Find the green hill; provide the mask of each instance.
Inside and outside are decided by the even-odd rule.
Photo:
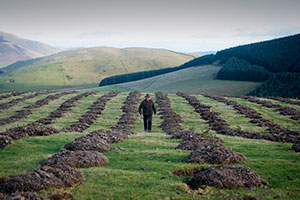
[[[253,90],[262,83],[254,82],[239,81],[217,80],[216,75],[221,68],[220,66],[212,65],[206,65],[202,66],[192,67],[185,69],[149,78],[137,81],[114,85],[128,90],[138,90],[150,92],[158,91],[162,91],[168,93],[175,93],[178,91],[186,91],[187,93],[196,94],[202,93],[218,95],[244,95]]]
[[[61,52],[47,57],[15,63],[4,68],[8,72],[0,76],[0,89],[5,90],[36,89],[46,89],[83,86],[96,86],[103,78],[114,75],[140,71],[158,69],[176,66],[184,63],[199,56],[198,54],[188,54],[160,49],[134,48],[124,48],[124,49],[105,47],[96,47],[92,48],[83,48]]]
[[[234,47],[219,51],[214,55],[207,55],[194,59],[176,67],[162,70],[155,70],[109,77],[100,82],[99,86],[121,83],[125,83],[131,81],[141,80],[150,77],[154,77],[155,80],[155,76],[177,71],[182,69],[216,63],[225,66],[218,72],[217,79],[236,81],[250,81],[254,81],[252,85],[261,85],[256,89],[252,86],[253,91],[249,90],[247,94],[258,96],[277,96],[294,98],[300,96],[299,74],[300,72],[300,34],[296,34],[291,36],[265,41]],[[203,86],[199,79],[199,85],[196,84],[198,80],[194,79],[193,81],[187,81],[192,86],[186,86],[186,88],[191,88],[192,90],[196,87],[202,88]],[[182,84],[176,83],[176,85],[172,84],[172,86],[168,87],[166,91],[173,91],[168,89],[171,88],[180,88]],[[254,83],[255,81],[267,81],[263,84]],[[245,83],[239,82],[239,85],[248,85],[249,82]],[[248,91],[242,89],[242,93],[238,92],[238,94],[246,94],[245,91]],[[181,80],[181,73],[177,78]],[[197,89],[197,91],[204,91],[201,89]],[[189,92],[194,93],[196,92],[187,90]],[[230,91],[228,95],[232,94]]]

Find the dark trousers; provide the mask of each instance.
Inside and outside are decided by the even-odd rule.
[[[145,131],[150,130],[151,132],[152,122],[152,115],[144,115],[144,119],[143,117],[144,121],[144,129]]]

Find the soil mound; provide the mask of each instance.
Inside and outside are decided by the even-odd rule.
[[[9,194],[11,195],[7,196],[6,200],[49,200],[49,199],[40,195],[35,192],[16,192],[18,193]]]
[[[68,167],[66,166],[62,167],[58,166],[48,167],[50,166],[45,166],[45,167],[37,169],[27,171],[26,173],[15,176],[16,177],[9,178],[0,183],[0,190],[9,193],[20,191],[20,192],[25,191],[33,191],[37,192],[43,189],[52,188],[59,188],[70,187],[79,183],[84,180],[82,173],[73,168]]]
[[[99,137],[103,140],[110,144],[111,143],[116,143],[121,142],[126,139],[127,139],[128,136],[124,134],[124,133],[120,131],[115,131],[107,130],[99,129],[101,130],[94,131],[88,134],[87,136],[93,135],[93,136],[95,135]]]
[[[206,137],[197,136],[195,137],[186,137],[183,141],[179,143],[179,145],[175,147],[175,149],[190,150],[194,150],[209,146],[219,146],[223,144],[223,140],[219,138],[215,137],[216,138]]]
[[[10,129],[4,133],[2,134],[10,136],[12,139],[17,140],[24,137],[39,136],[47,136],[52,134],[59,133],[60,131],[54,128],[45,126],[45,125],[38,123],[32,123],[22,127],[18,127]]]
[[[187,161],[187,162],[192,163],[198,163],[202,164],[206,163],[213,164],[228,164],[237,163],[245,161],[245,158],[241,153],[235,152],[223,146],[206,146],[195,150],[188,156]]]
[[[259,200],[259,198],[255,196],[249,196],[247,195],[243,197],[233,197],[229,199],[231,200]]]
[[[4,135],[0,135],[0,148],[3,148],[10,144],[11,144],[11,142],[12,138],[8,136]]]
[[[84,168],[96,166],[101,166],[109,163],[109,160],[102,154],[98,152],[94,151],[71,151],[63,149],[62,150],[48,159],[47,160],[45,164],[47,166],[67,166],[77,168]]]
[[[88,135],[75,139],[75,141],[68,143],[63,147],[66,149],[72,151],[91,151],[104,152],[112,150],[113,149],[115,149],[108,144],[108,143],[97,135]]]
[[[244,166],[238,166],[232,165],[230,166],[213,166],[206,169],[198,173],[192,178],[188,181],[188,185],[193,189],[198,189],[204,185],[212,186],[218,188],[246,188],[261,187],[269,183],[262,178],[255,172],[249,168]]]
[[[296,143],[292,145],[292,149],[296,152],[300,152],[300,142],[299,142],[297,143]]]

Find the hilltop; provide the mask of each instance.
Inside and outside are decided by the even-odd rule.
[[[7,72],[0,77],[0,85],[3,90],[20,90],[20,88],[25,89],[54,89],[67,87],[86,86],[96,86],[103,78],[114,75],[148,70],[152,70],[177,66],[202,55],[184,53],[161,49],[135,48],[123,48],[125,49],[106,47],[94,47],[92,48],[82,48],[60,52],[53,55],[33,60],[15,63],[4,68]]]
[[[9,33],[1,32],[0,33],[0,65],[5,65],[13,63],[20,60],[24,60],[34,58],[50,55],[59,51],[59,49],[53,47],[43,43],[31,40],[25,39]]]

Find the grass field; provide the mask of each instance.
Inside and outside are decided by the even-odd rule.
[[[133,48],[126,48],[122,49],[106,47],[95,47],[93,48],[88,48],[65,51],[46,57],[27,65],[20,65],[17,69],[5,74],[0,75],[0,91],[17,90],[25,90],[58,89],[68,87],[87,87],[92,86],[96,87],[103,78],[115,75],[134,72],[172,67],[178,66],[201,55],[197,54],[182,53],[161,49]],[[13,67],[7,66],[10,70]]]
[[[137,115],[137,121],[133,129],[135,133],[123,142],[111,144],[116,150],[103,153],[110,161],[109,165],[80,169],[85,177],[85,181],[78,185],[70,188],[44,190],[39,193],[46,195],[64,192],[72,193],[73,199],[212,199],[224,199],[235,196],[253,195],[263,199],[292,199],[296,200],[300,198],[300,154],[293,151],[290,143],[278,143],[262,140],[257,140],[219,135],[224,141],[225,146],[246,156],[246,160],[243,164],[257,172],[262,177],[270,183],[266,188],[246,189],[218,189],[211,187],[207,187],[203,190],[191,191],[185,183],[186,177],[173,176],[172,171],[184,168],[185,169],[196,167],[203,168],[211,166],[207,164],[194,164],[184,163],[190,152],[173,148],[181,141],[177,139],[171,139],[158,127],[162,121],[157,115],[154,116],[152,133],[143,132],[142,118]],[[117,123],[122,114],[120,109],[129,92],[123,92],[108,102],[103,112],[94,124],[82,133],[69,132],[56,134],[50,136],[23,138],[0,150],[0,177],[13,176],[41,166],[49,156],[58,152],[66,143],[90,132],[101,128],[108,129]],[[184,121],[181,125],[183,129],[202,133],[208,130],[212,134],[216,133],[210,129],[206,121],[202,120],[186,100],[174,94],[168,94],[172,109],[181,116]],[[250,124],[249,119],[239,114],[231,107],[224,104],[207,98],[201,95],[196,96],[202,103],[212,106],[212,110],[220,113],[220,117],[226,120],[233,129],[240,129],[255,132],[265,132],[264,128]],[[83,98],[76,103],[76,107],[74,107],[50,126],[58,128],[66,127],[77,120],[97,98],[103,95],[105,91],[101,91],[93,95]],[[32,115],[15,123],[1,127],[2,133],[6,129],[29,123],[46,116],[63,102],[77,94],[72,94],[53,101],[47,105],[35,110]],[[260,105],[254,105],[243,99],[235,98],[229,98],[235,101],[253,108],[262,113],[265,118],[269,118],[287,128],[300,129],[299,122],[289,119],[282,120],[282,116],[273,110],[264,108]],[[33,103],[43,97],[39,96],[19,104],[9,109],[7,113],[2,112],[2,116],[10,116],[26,105]],[[151,98],[155,100],[155,95],[151,93]]]
[[[115,85],[129,90],[151,91],[153,92],[157,91],[161,91],[167,93],[175,93],[179,91],[187,91],[191,94],[197,94],[204,93],[218,95],[244,95],[253,90],[261,84],[256,82],[238,81],[232,81],[218,80],[215,78],[217,73],[221,67],[213,65],[207,65],[205,66],[193,67],[174,72],[145,79],[137,81]]]

